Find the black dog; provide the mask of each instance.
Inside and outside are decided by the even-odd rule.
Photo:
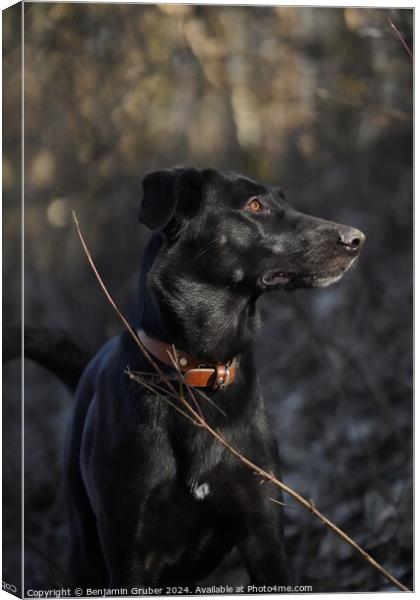
[[[287,576],[283,547],[281,510],[270,499],[259,479],[206,432],[190,423],[156,394],[131,381],[125,372],[128,365],[134,371],[154,373],[128,333],[111,341],[93,358],[80,381],[67,450],[67,488],[72,534],[71,568],[74,584],[83,587],[190,586],[208,575],[234,546],[238,548],[253,584],[286,584]],[[196,392],[196,400],[209,424],[220,431],[229,443],[265,470],[279,473],[277,448],[258,385],[253,356],[253,343],[260,323],[255,301],[267,290],[324,287],[340,279],[360,253],[365,237],[359,230],[301,214],[287,204],[281,191],[237,175],[225,175],[210,169],[200,171],[190,168],[153,172],[145,177],[139,220],[155,231],[144,256],[137,305],[131,322],[157,359],[164,345],[152,340],[171,344],[213,376],[203,390],[211,402]],[[162,360],[157,362],[164,373],[174,378],[176,370]]]

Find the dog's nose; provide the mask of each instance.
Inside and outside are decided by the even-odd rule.
[[[364,243],[365,239],[365,235],[359,229],[347,227],[339,230],[339,244],[343,245],[350,252],[356,253],[360,251]]]

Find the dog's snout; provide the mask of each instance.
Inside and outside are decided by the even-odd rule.
[[[343,246],[349,251],[355,253],[360,251],[362,247],[365,240],[365,235],[360,230],[353,228],[344,228],[339,231],[339,238],[338,242]]]

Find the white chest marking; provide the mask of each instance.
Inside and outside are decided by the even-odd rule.
[[[192,492],[193,494],[197,500],[202,500],[207,496],[208,496],[210,492],[210,488],[207,482],[200,485],[193,487]]]

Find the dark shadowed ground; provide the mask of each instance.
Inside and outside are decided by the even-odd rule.
[[[80,249],[70,217],[70,208],[75,208],[98,267],[121,306],[127,310],[136,286],[138,265],[149,234],[135,221],[143,174],[148,170],[178,164],[237,170],[253,177],[283,185],[290,203],[307,212],[359,227],[368,237],[358,266],[340,283],[326,290],[274,293],[261,301],[265,327],[256,345],[262,383],[279,441],[284,481],[312,500],[409,587],[412,578],[412,62],[388,24],[389,16],[412,47],[412,14],[410,10],[161,6],[35,3],[25,8],[25,175],[25,321],[62,328],[93,352],[121,327],[97,286]],[[25,574],[27,587],[60,587],[67,547],[62,488],[62,449],[72,398],[52,376],[28,362],[25,391]],[[386,582],[311,515],[286,498],[287,547],[298,583],[312,585],[314,591],[367,591],[391,589]],[[18,240],[16,151],[20,138],[4,132],[4,233],[6,246]],[[18,506],[11,495],[4,509],[6,565],[10,573],[18,565],[18,538],[12,527]],[[6,367],[5,403],[9,416],[19,418],[18,362]],[[7,286],[4,300],[9,314],[17,316],[15,301],[19,283],[15,254],[4,265]],[[235,555],[210,579],[211,583],[247,583]],[[6,81],[17,71],[18,55],[9,18],[3,27],[7,52]],[[6,441],[9,460],[7,475],[11,490],[16,477],[19,452],[11,435]],[[8,114],[15,117],[21,106],[11,95],[5,99]]]

